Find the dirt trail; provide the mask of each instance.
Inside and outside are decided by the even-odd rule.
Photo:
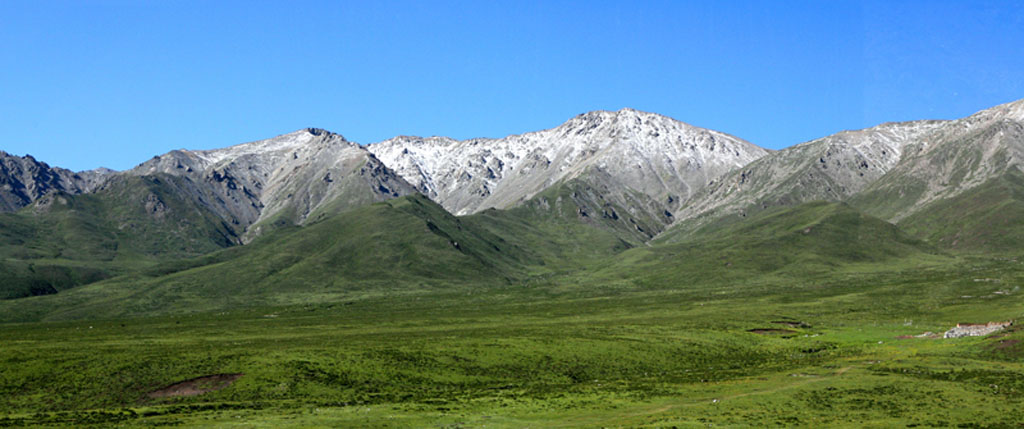
[[[235,374],[217,374],[194,378],[173,384],[164,388],[147,393],[150,398],[161,398],[187,396],[194,396],[223,389],[229,386],[235,381],[242,377],[244,374],[239,373]]]

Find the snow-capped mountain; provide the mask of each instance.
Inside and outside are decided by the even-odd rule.
[[[647,240],[673,225],[681,232],[730,216],[740,218],[754,211],[818,200],[843,201],[876,216],[896,223],[937,201],[946,201],[1012,171],[1020,172],[1024,151],[1024,99],[988,109],[960,120],[889,123],[861,130],[843,132],[773,152],[724,133],[695,127],[661,115],[629,109],[583,113],[554,128],[496,139],[480,138],[460,141],[444,137],[398,137],[363,147],[329,131],[309,128],[269,139],[213,150],[176,150],[152,159],[124,173],[102,169],[77,173],[50,167],[28,156],[18,157],[0,153],[0,212],[17,210],[53,192],[90,193],[112,177],[172,175],[188,179],[172,187],[187,198],[213,212],[247,241],[273,226],[302,224],[349,208],[416,192],[423,193],[457,216],[491,209],[520,208],[534,214],[576,217],[588,223],[612,227],[634,242]]]
[[[745,216],[750,212],[777,206],[788,206],[816,200],[841,201],[864,189],[899,163],[906,149],[924,135],[943,126],[948,121],[930,121],[926,120],[884,124],[866,129],[842,132],[780,150],[722,176],[700,192],[679,214],[680,221],[687,220],[692,228],[726,216]]]
[[[609,195],[634,192],[663,203],[667,209],[673,210],[713,179],[767,154],[767,150],[730,135],[692,126],[661,115],[629,109],[614,111],[596,111],[582,114],[555,128],[497,139],[474,139],[459,141],[444,137],[423,138],[403,136],[368,145],[368,149],[420,191],[457,215],[470,214],[490,208],[502,209],[516,206],[555,184],[596,176],[604,177],[602,188],[611,187]]]
[[[264,140],[213,150],[176,150],[150,160],[129,171],[133,175],[169,174],[188,177],[198,183],[205,184],[203,195],[195,196],[203,200],[219,215],[246,229],[245,238],[250,239],[258,235],[270,224],[290,225],[304,223],[308,220],[340,210],[415,192],[413,188],[381,163],[374,155],[358,144],[346,140],[343,136],[319,129],[310,128]]]
[[[1013,172],[1020,173],[1024,168],[1024,99],[983,110],[966,118],[945,122],[919,137],[905,149],[903,158],[888,174],[873,183],[852,201],[858,206],[870,213],[891,221],[897,222],[925,208],[932,203],[957,197],[994,179]]]

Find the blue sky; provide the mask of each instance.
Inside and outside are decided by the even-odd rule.
[[[688,123],[729,133],[775,150],[839,131],[901,120],[962,117],[993,105],[1024,98],[1024,5],[1013,1],[975,2],[710,1],[706,2],[533,1],[322,1],[31,1],[0,1],[0,150],[20,155],[29,153],[50,164],[78,170],[104,166],[123,170],[173,148],[208,149],[265,138],[306,127],[323,127],[365,144],[400,134],[495,137],[553,127],[584,111],[628,107],[665,114]]]

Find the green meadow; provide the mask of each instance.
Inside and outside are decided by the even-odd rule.
[[[928,332],[940,333],[958,323],[1013,319],[1021,315],[1024,265],[1016,259],[921,255],[895,263],[852,263],[820,272],[777,271],[770,275],[694,276],[681,268],[675,278],[647,269],[615,277],[596,268],[486,287],[415,290],[321,302],[312,294],[306,303],[170,315],[0,324],[0,426],[147,427],[181,425],[200,427],[704,427],[709,426],[1016,427],[1024,418],[1024,332],[1014,329],[991,336],[959,339],[907,338]],[[217,374],[243,374],[228,386],[195,396],[162,396],[152,394],[181,381]],[[646,255],[626,255],[616,258],[642,268]]]
[[[988,337],[936,339],[954,325],[1021,318],[1024,264],[1013,255],[997,252],[951,253],[842,203],[811,203],[689,229],[685,225],[647,244],[605,223],[581,222],[572,210],[548,202],[457,218],[419,195],[365,206],[303,226],[279,229],[247,245],[181,259],[123,262],[110,278],[41,296],[0,301],[0,426],[148,427],[176,425],[199,427],[704,427],[709,426],[1014,427],[1024,420],[1024,331],[1014,327]],[[74,241],[48,240],[52,248],[75,249]],[[10,255],[21,243],[0,247]]]

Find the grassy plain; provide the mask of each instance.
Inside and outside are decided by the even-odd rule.
[[[306,303],[205,313],[0,325],[0,425],[148,427],[179,424],[213,427],[554,427],[859,426],[1016,427],[1024,418],[1024,330],[986,338],[944,339],[896,337],[944,331],[956,323],[1020,318],[1024,305],[1018,285],[1024,280],[1024,266],[1014,258],[919,257],[896,264],[867,262],[805,272],[783,270],[763,276],[691,276],[682,260],[676,278],[640,267],[634,275],[614,276],[593,268],[503,285],[396,292],[320,304],[313,294]],[[245,374],[229,387],[194,397],[152,398],[147,393],[205,374]]]
[[[575,211],[491,211],[458,219],[423,197],[408,197],[363,207],[303,227],[277,230],[252,243],[189,259],[154,263],[121,276],[48,295],[0,301],[0,426],[150,427],[164,425],[264,427],[488,427],[921,426],[1012,427],[1024,420],[1024,329],[990,337],[947,340],[914,336],[944,331],[958,323],[1016,319],[1021,316],[1024,267],[1013,255],[963,256],[947,253],[843,204],[817,203],[766,211],[743,222],[722,224],[691,232],[690,240],[648,246],[617,238],[616,232],[577,221]],[[197,379],[192,390],[219,387],[213,380],[236,380],[227,387],[192,396],[166,396],[181,382]]]

